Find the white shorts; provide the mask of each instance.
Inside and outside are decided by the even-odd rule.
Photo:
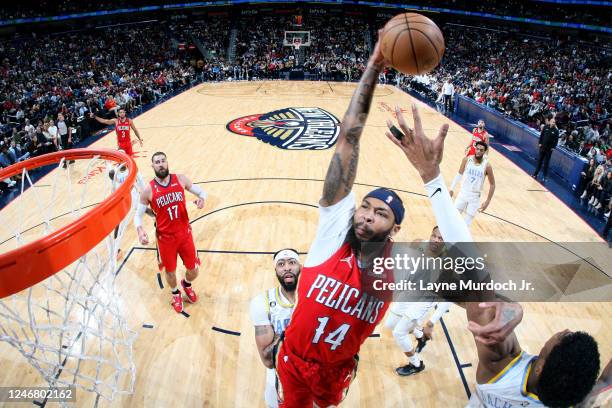
[[[278,408],[277,393],[275,384],[276,378],[275,374],[274,369],[270,369],[266,368],[266,382],[264,396],[267,408]]]
[[[460,193],[457,197],[455,202],[455,206],[457,210],[461,212],[465,212],[471,216],[475,216],[481,204],[480,201],[480,194],[462,194]]]
[[[405,318],[411,321],[416,321],[417,325],[421,327],[424,322],[424,319],[428,312],[435,306],[437,302],[433,302],[394,302],[391,306],[389,315],[385,324],[387,328],[392,328],[396,326],[400,319]]]

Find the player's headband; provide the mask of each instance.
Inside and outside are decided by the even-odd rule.
[[[299,256],[297,252],[291,249],[283,249],[275,254],[274,257],[274,265],[275,267],[279,260],[284,259],[293,259],[299,262]]]
[[[390,208],[394,215],[395,219],[395,224],[401,224],[403,220],[405,211],[402,200],[399,197],[394,191],[384,188],[379,188],[374,190],[367,194],[364,198],[371,197],[376,198],[386,203]]]

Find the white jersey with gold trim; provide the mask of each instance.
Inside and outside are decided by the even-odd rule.
[[[480,164],[476,163],[475,158],[469,155],[463,175],[463,179],[460,194],[465,195],[472,195],[476,194],[480,196],[486,175],[486,170],[488,162],[486,158],[483,157]]]
[[[527,392],[526,387],[528,377],[531,371],[532,363],[537,357],[523,351],[515,358],[502,370],[494,377],[485,384],[476,384],[476,388],[470,399],[467,407],[472,408],[482,407],[491,408],[497,408],[501,407],[508,408],[539,407],[545,407],[534,394]]]

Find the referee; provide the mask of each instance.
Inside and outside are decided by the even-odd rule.
[[[443,98],[445,113],[449,115],[452,111],[452,98],[454,94],[454,86],[451,81],[451,78],[448,78],[446,82],[443,84],[442,89]]]

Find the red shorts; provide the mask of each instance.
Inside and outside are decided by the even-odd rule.
[[[134,155],[131,142],[127,143],[123,143],[118,145],[118,149],[121,150],[122,150],[127,154],[132,157]]]
[[[475,155],[475,149],[474,145],[471,145],[469,148],[468,152],[467,152],[466,156],[471,156]]]
[[[319,407],[323,408],[332,405],[338,405],[343,400],[347,393],[351,382],[356,376],[358,357],[331,365],[303,360],[288,350],[284,342],[280,342],[275,357],[275,364],[277,379],[277,395],[279,402],[279,408],[310,407],[315,403]]]
[[[166,272],[175,272],[177,265],[177,255],[181,257],[184,265],[188,270],[193,270],[196,266],[200,264],[195,247],[191,231],[191,227],[187,232],[183,234],[163,235],[159,234],[157,235],[159,256],[160,256],[160,269],[164,268]]]

